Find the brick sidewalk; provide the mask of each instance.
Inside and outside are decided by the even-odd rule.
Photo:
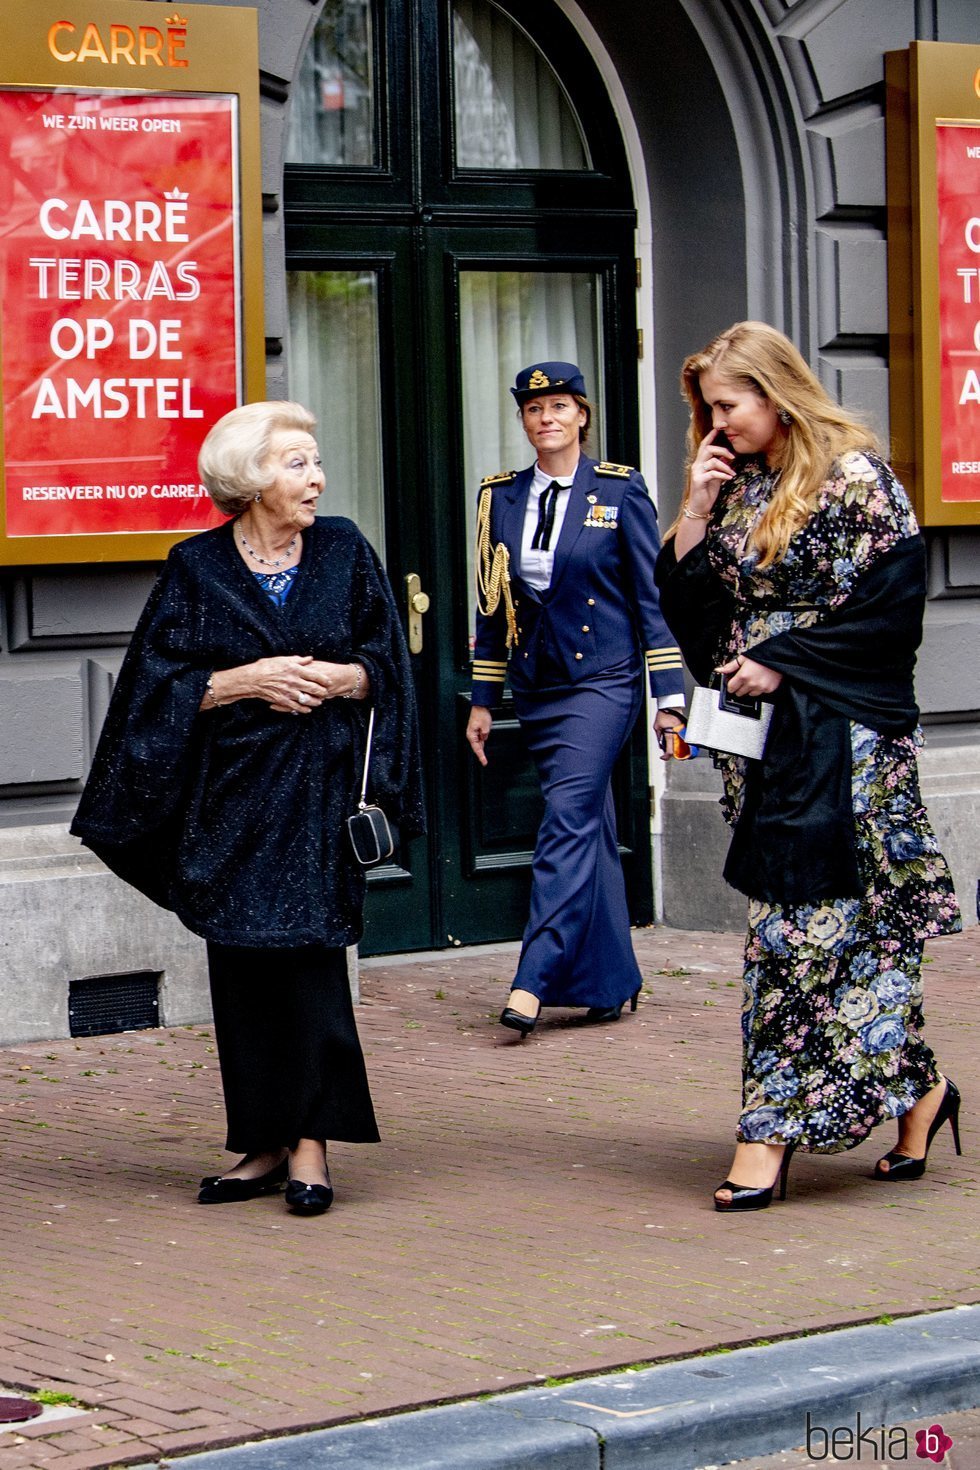
[[[888,1188],[867,1177],[888,1132],[842,1158],[795,1160],[787,1204],[737,1219],[714,1213],[709,1192],[727,1171],[738,1092],[739,938],[656,929],[635,935],[646,988],[638,1013],[606,1028],[585,1028],[554,1011],[522,1045],[494,1024],[513,967],[513,954],[454,951],[413,963],[371,963],[363,969],[359,1019],[383,1135],[380,1146],[331,1148],[337,1203],[325,1219],[295,1220],[276,1197],[205,1210],[194,1203],[198,1177],[222,1167],[223,1111],[211,1034],[205,1026],[0,1050],[0,1385],[73,1391],[86,1413],[0,1435],[3,1470],[75,1470],[128,1464],[426,1403],[814,1329],[978,1301],[975,1063],[980,1037],[980,931],[933,944],[927,975],[928,1037],[965,1094],[964,1159],[954,1158],[948,1129],[937,1138],[928,1174],[919,1183]]]

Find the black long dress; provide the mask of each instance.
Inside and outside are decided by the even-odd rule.
[[[365,874],[350,852],[345,821],[357,802],[366,727],[366,703],[333,698],[303,717],[277,712],[261,699],[244,700],[201,712],[208,674],[273,655],[304,654],[335,662],[361,661],[369,676],[375,723],[370,790],[406,834],[424,830],[413,681],[394,599],[376,555],[352,521],[319,517],[303,535],[303,555],[292,592],[281,608],[258,585],[234,546],[231,523],[175,546],[148,600],[124,661],[72,830],[114,871],[207,940],[231,1148],[253,1151],[304,1137],[376,1138],[377,1134],[348,994],[342,949],[361,937]],[[263,1080],[256,1073],[258,1057],[270,1061]],[[261,1118],[277,1120],[273,1139]]]

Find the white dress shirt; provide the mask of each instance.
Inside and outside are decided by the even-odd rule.
[[[553,571],[554,555],[570,498],[570,488],[574,479],[574,472],[567,476],[549,476],[536,463],[527,502],[522,538],[520,569],[521,579],[537,591],[545,591],[550,587]],[[532,549],[532,543],[538,524],[541,495],[545,494],[556,479],[561,488],[556,499],[554,521],[548,550]]]

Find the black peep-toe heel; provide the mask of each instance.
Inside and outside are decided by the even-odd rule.
[[[714,1201],[715,1209],[721,1212],[731,1212],[767,1209],[772,1201],[776,1184],[779,1183],[779,1200],[784,1201],[786,1197],[788,1173],[796,1144],[788,1144],[785,1148],[776,1180],[771,1186],[761,1188],[742,1186],[731,1180],[727,1179],[716,1188]],[[720,1201],[717,1197],[717,1190],[730,1190],[732,1197],[730,1201]]]
[[[927,1138],[926,1154],[921,1158],[916,1158],[891,1150],[875,1166],[873,1178],[880,1181],[912,1181],[921,1178],[925,1172],[929,1149],[938,1130],[948,1121],[952,1130],[955,1152],[960,1157],[962,1153],[959,1131],[959,1116],[962,1098],[954,1082],[947,1078],[945,1092],[937,1113],[930,1126]],[[880,1167],[886,1160],[889,1166],[886,1171]]]

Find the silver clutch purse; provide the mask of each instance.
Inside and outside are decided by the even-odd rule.
[[[719,688],[694,686],[684,740],[717,752],[742,756],[749,759],[760,759],[763,753],[774,707],[771,702],[760,699],[735,696],[728,691],[726,677],[722,675]]]

